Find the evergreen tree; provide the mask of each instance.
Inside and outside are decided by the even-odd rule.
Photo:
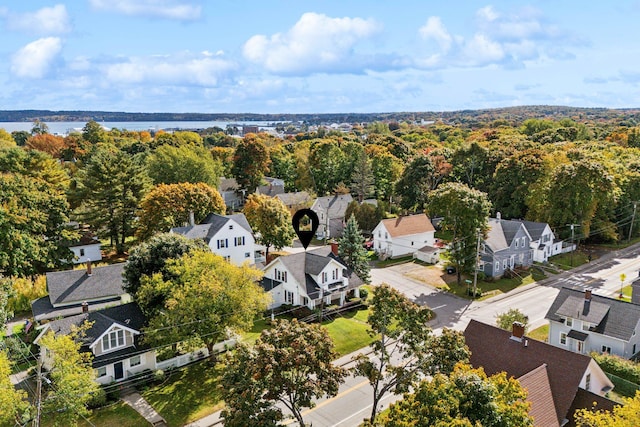
[[[370,270],[368,262],[367,250],[363,246],[365,240],[359,229],[355,217],[352,215],[348,220],[342,236],[338,242],[338,253],[341,258],[351,270],[367,284],[370,280]]]

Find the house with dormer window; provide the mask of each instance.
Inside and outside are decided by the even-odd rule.
[[[307,307],[313,309],[322,305],[343,305],[347,300],[348,293],[354,289],[354,295],[358,296],[358,289],[364,282],[349,269],[337,255],[337,246],[332,247],[324,247],[314,250],[278,257],[263,268],[264,275],[261,281],[262,287],[272,295],[272,308],[276,308],[284,304]]]
[[[589,288],[585,290],[562,288],[546,314],[545,318],[549,320],[549,329],[548,342],[552,345],[566,349],[577,353],[586,354],[593,352],[613,354],[628,359],[639,356],[640,350],[640,304],[594,294]]]
[[[489,228],[486,239],[481,243],[480,254],[479,271],[490,277],[501,277],[507,272],[519,268],[529,268],[533,263],[533,252],[530,246],[531,241],[531,237],[526,228],[521,221],[511,220],[502,220],[498,213],[497,218],[490,218],[488,222]]]
[[[82,339],[81,351],[93,353],[93,367],[96,371],[96,381],[103,384],[125,380],[143,371],[156,369],[156,358],[155,351],[144,344],[140,339],[141,330],[147,319],[135,303],[129,303],[91,312],[86,310],[81,314],[52,321],[40,327],[41,331],[34,343],[38,344],[41,337],[47,333],[62,334],[70,334],[74,328],[80,327],[87,321],[90,325]],[[52,354],[46,347],[40,347],[44,370],[50,370],[52,362]]]
[[[190,224],[189,226],[172,228],[171,232],[183,235],[192,239],[201,239],[205,241],[213,253],[220,255],[230,262],[236,265],[241,265],[247,261],[251,266],[256,263],[256,253],[257,249],[254,236],[253,231],[244,214],[222,215],[211,213],[199,224]]]

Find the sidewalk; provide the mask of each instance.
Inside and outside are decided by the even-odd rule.
[[[152,426],[162,427],[166,427],[167,425],[165,421],[145,399],[139,394],[139,393],[135,392],[122,397],[122,400],[143,416]]]

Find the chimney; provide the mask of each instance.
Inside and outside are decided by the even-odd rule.
[[[88,304],[85,300],[82,304],[82,313],[88,313]]]
[[[331,242],[331,249],[332,253],[336,256],[338,256],[338,243],[336,242]]]
[[[86,272],[87,276],[92,276],[92,267],[91,260],[87,260],[86,265]]]
[[[585,301],[589,301],[590,302],[592,298],[592,290],[590,289],[585,289]]]
[[[189,211],[189,224],[190,226],[194,226],[195,224],[195,220],[194,211]]]
[[[525,329],[524,324],[523,324],[519,322],[513,322],[512,327],[512,335],[510,338],[516,341],[521,342],[524,335]]]

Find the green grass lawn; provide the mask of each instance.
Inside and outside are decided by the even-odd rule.
[[[589,262],[589,253],[581,249],[575,251],[554,256],[549,259],[549,262],[564,270],[569,270],[575,267],[585,264]]]
[[[387,259],[383,261],[377,261],[376,263],[376,267],[381,268],[387,267],[391,265],[393,265],[405,263],[410,261],[414,258],[410,255],[411,256],[407,256],[394,259]]]
[[[207,361],[194,364],[184,369],[173,371],[162,385],[150,388],[142,393],[143,397],[164,417],[169,426],[181,426],[208,415],[222,408],[223,404],[220,396],[219,381],[221,374],[222,365],[218,364],[214,367]]]
[[[547,342],[549,329],[549,325],[547,324],[546,324],[527,333],[526,335],[531,338],[540,341]]]
[[[346,313],[341,317],[337,318],[332,321],[326,321],[322,324],[327,328],[334,343],[335,349],[339,356],[344,356],[370,344],[374,340],[367,332],[369,327],[366,321],[369,311],[368,309],[363,309]]]
[[[519,272],[520,276],[515,276],[511,278],[503,278],[491,281],[484,280],[478,281],[477,286],[482,292],[483,296],[479,298],[480,300],[504,293],[508,292],[520,286],[526,285],[542,279],[546,277],[537,269],[533,268],[526,272]],[[471,298],[467,290],[467,283],[465,283],[466,277],[463,277],[462,285],[457,285],[458,282],[448,283],[448,291],[458,296],[469,299]]]
[[[83,419],[77,424],[82,427],[94,426],[107,427],[136,427],[150,425],[144,418],[128,405],[120,401],[110,406],[94,411],[92,415],[88,417],[89,423]]]

